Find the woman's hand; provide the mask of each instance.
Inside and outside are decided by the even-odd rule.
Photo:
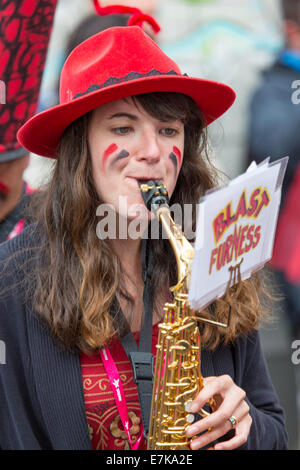
[[[216,444],[214,450],[232,450],[244,444],[247,440],[250,429],[252,423],[252,419],[249,413],[249,407],[245,400],[246,392],[236,385],[228,374],[217,377],[209,377],[204,380],[205,386],[189,406],[189,411],[193,413],[199,412],[204,405],[208,403],[211,398],[214,398],[216,405],[216,409],[208,416],[187,427],[186,431],[189,438],[205,431],[202,435],[193,439],[190,445],[191,449],[195,450],[203,447],[224,435],[234,427],[229,418],[234,417],[237,421],[235,428],[235,436],[230,440]]]

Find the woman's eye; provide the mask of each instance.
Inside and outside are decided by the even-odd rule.
[[[168,137],[171,137],[177,134],[178,133],[176,129],[172,128],[163,128],[161,131],[162,134]]]
[[[123,127],[118,127],[113,129],[113,132],[119,135],[126,135],[131,132],[131,127],[127,126],[127,127],[125,126]]]

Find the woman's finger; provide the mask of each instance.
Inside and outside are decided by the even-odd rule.
[[[209,429],[215,429],[219,427],[223,427],[225,422],[225,432],[229,431],[232,427],[232,422],[231,424],[230,419],[233,415],[239,422],[249,411],[249,407],[246,402],[242,402],[238,407],[235,406],[230,410],[225,413],[221,412],[218,410],[212,413],[208,416],[199,420],[186,428],[186,432],[188,437],[192,437],[205,431]]]
[[[215,428],[223,425],[224,422],[228,422],[230,425],[229,419],[232,415],[236,415],[237,412],[240,418],[249,412],[249,407],[244,400],[245,396],[245,392],[235,385],[232,390],[226,394],[221,404],[218,409],[214,411],[206,417],[189,426],[186,430],[189,437],[193,436],[202,432],[210,428]],[[198,411],[200,412],[200,408]]]
[[[252,419],[250,415],[248,414],[241,422],[237,424],[236,428],[236,432],[235,436],[227,441],[222,442],[215,445],[215,450],[231,450],[235,449],[239,447],[247,442],[248,437],[252,423]]]

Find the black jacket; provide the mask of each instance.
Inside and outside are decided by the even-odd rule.
[[[19,235],[11,240],[0,245],[0,339],[6,346],[5,363],[0,363],[0,449],[53,449],[80,450],[91,449],[86,418],[79,354],[72,354],[54,345],[47,329],[38,319],[31,308],[30,299],[24,300],[23,292],[24,262],[29,260],[29,270],[32,253],[24,248],[31,248],[34,239],[31,225]],[[251,414],[253,421],[249,438],[244,448],[253,449],[287,449],[287,435],[284,423],[283,411],[280,407],[268,374],[262,353],[258,335],[255,331],[251,336],[238,339],[234,347],[220,347],[214,352],[202,351],[202,372],[204,376],[227,374],[231,375],[235,382],[246,391]]]

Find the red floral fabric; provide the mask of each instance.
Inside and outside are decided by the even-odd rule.
[[[81,352],[81,365],[86,413],[92,447],[95,450],[130,450],[130,445],[120,418],[108,377],[101,359],[100,354],[88,355]],[[109,349],[117,367],[123,387],[125,395],[130,423],[130,430],[133,442],[134,444],[140,435],[142,428],[142,422],[137,387],[133,380],[132,368],[130,363],[120,341],[116,339]],[[156,347],[158,336],[158,326],[154,324],[152,339],[152,352],[155,358]],[[139,446],[139,450],[146,450],[146,440],[142,438]],[[134,334],[137,343],[139,339],[139,333]]]
[[[36,112],[40,88],[53,21],[57,0],[0,0],[0,80],[1,90],[0,117],[0,153],[18,149],[20,145],[17,141],[16,135],[19,128]]]

